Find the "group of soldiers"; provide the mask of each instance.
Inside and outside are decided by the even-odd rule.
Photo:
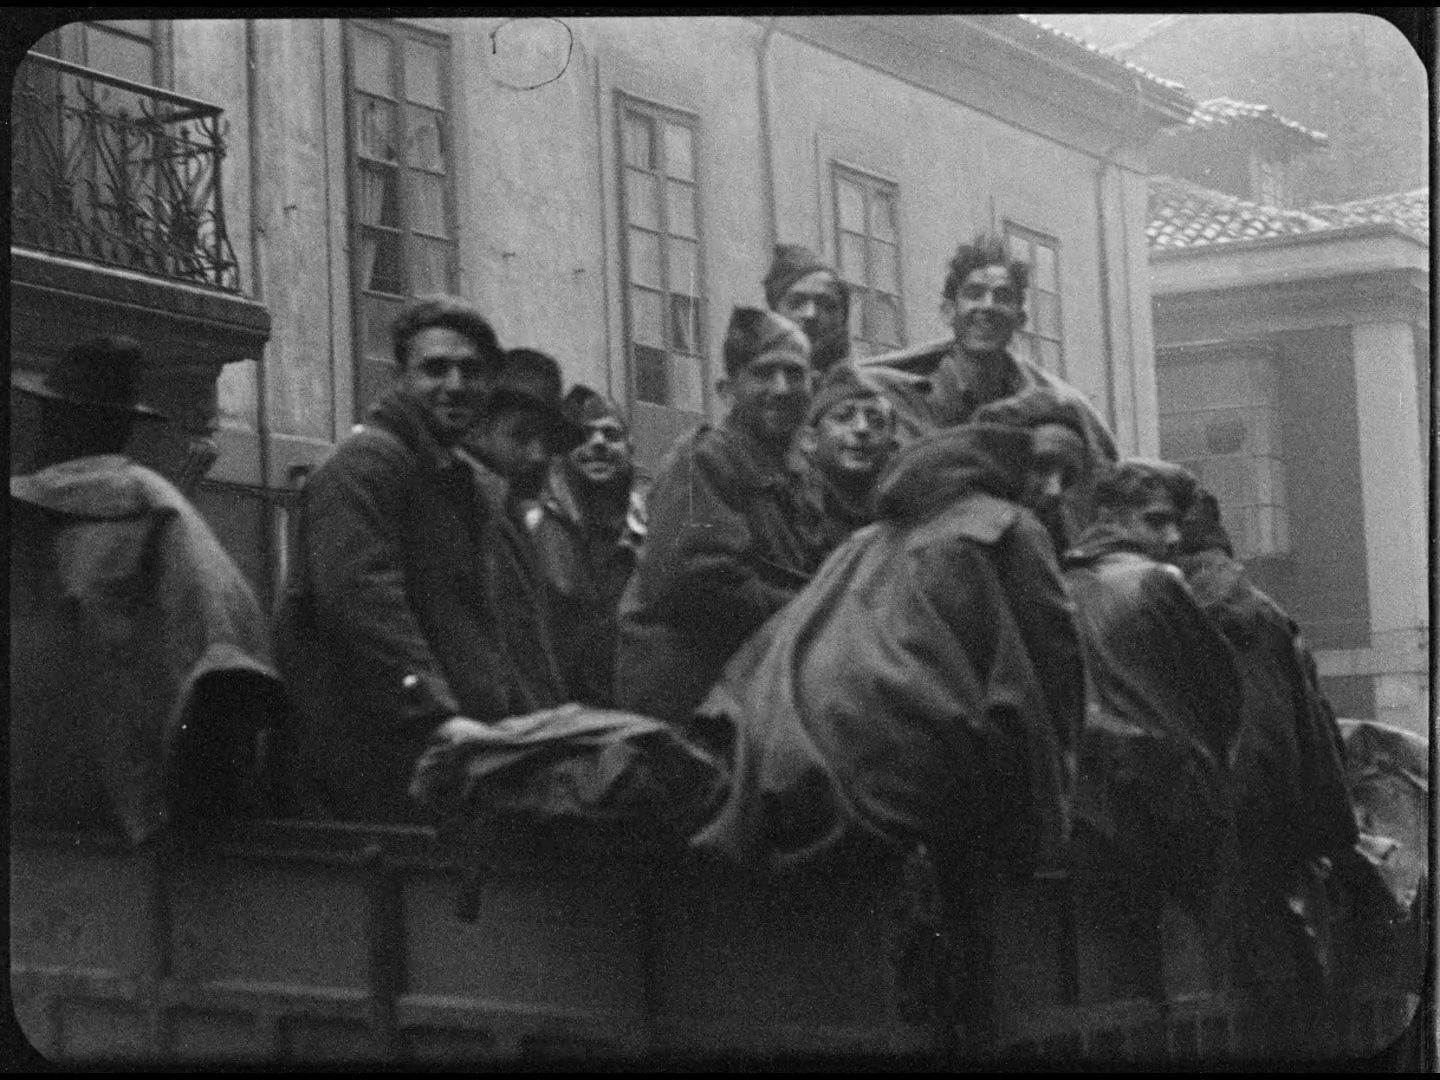
[[[19,810],[68,821],[115,819],[138,843],[188,803],[224,809],[246,786],[226,779],[262,730],[284,783],[270,812],[374,822],[428,821],[459,787],[414,780],[417,761],[460,761],[482,744],[504,755],[526,742],[595,732],[613,714],[662,730],[705,768],[684,833],[694,849],[779,871],[823,867],[924,847],[946,876],[977,865],[1090,866],[1199,911],[1222,901],[1245,913],[1251,967],[1299,965],[1315,936],[1306,904],[1317,876],[1351,858],[1357,837],[1337,728],[1295,624],[1244,577],[1210,496],[1185,469],[1156,460],[1120,460],[1108,425],[1080,391],[1008,350],[1025,317],[1027,267],[988,234],[956,249],[940,293],[953,342],[867,360],[850,356],[849,291],[837,272],[805,247],[780,245],[763,283],[766,307],[735,307],[722,346],[724,418],[679,440],[647,485],[637,474],[624,410],[594,389],[564,386],[557,360],[532,348],[503,348],[485,316],[463,299],[437,295],[409,302],[392,325],[396,382],[308,479],[273,627],[191,506],[161,479],[120,455],[132,425],[154,414],[134,394],[135,345],[110,338],[80,346],[45,377],[14,385],[48,408],[37,470],[12,480],[12,634],[25,636],[11,679],[29,714],[12,771]],[[1241,896],[1217,897],[1226,866],[1240,867]],[[75,676],[73,656],[94,657],[104,676]]]

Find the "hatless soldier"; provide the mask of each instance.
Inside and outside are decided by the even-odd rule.
[[[788,319],[757,308],[739,307],[732,313],[723,348],[725,376],[718,385],[730,408],[718,426],[703,426],[670,450],[648,495],[649,527],[645,547],[621,602],[616,698],[620,708],[672,721],[688,717],[742,642],[804,586],[817,560],[814,511],[805,496],[803,479],[788,460],[790,447],[810,400],[813,374],[809,363],[809,344],[802,330]]]
[[[1061,562],[1084,649],[1088,707],[1080,744],[1075,843],[1076,888],[1095,932],[1119,955],[1139,964],[1156,949],[1160,912],[1169,905],[1192,921],[1216,970],[1225,967],[1226,908],[1233,899],[1235,862],[1233,790],[1230,765],[1241,723],[1242,690],[1233,653],[1194,599],[1171,560],[1179,535],[1179,522],[1194,495],[1194,478],[1175,465],[1128,459],[1105,469],[1093,484],[1095,518]]]
[[[1094,455],[1114,461],[1117,455],[1113,434],[1088,399],[1076,388],[1032,361],[1018,359],[1008,351],[1015,332],[1026,322],[1025,299],[1030,267],[1007,252],[1003,240],[994,234],[982,234],[959,246],[951,259],[942,289],[941,313],[954,331],[952,340],[866,359],[864,363],[897,402],[902,440],[907,442],[930,431],[966,423],[982,405],[1014,396],[1034,386],[1045,386],[1080,406],[1086,419],[1086,441]]]
[[[613,704],[619,601],[635,565],[645,534],[645,504],[636,476],[628,427],[616,404],[589,388],[578,384],[565,395],[560,411],[583,430],[585,439],[568,452],[552,459],[545,488],[526,519],[550,593],[557,646],[573,700],[605,708]]]
[[[484,417],[487,399],[505,375],[505,356],[489,323],[472,305],[458,298],[432,295],[407,303],[392,326],[397,382],[307,481],[301,514],[299,548],[277,616],[276,645],[288,685],[301,710],[295,732],[297,781],[303,784],[307,812],[358,820],[412,820],[418,814],[406,795],[411,769],[433,729],[454,716],[485,722],[564,703],[566,695],[545,615],[542,584],[505,478],[456,449]],[[507,414],[516,422],[534,419],[524,406]],[[501,399],[512,403],[526,396],[513,385]],[[512,430],[508,434],[523,448],[528,441]]]

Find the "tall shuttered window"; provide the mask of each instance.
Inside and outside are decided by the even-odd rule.
[[[704,412],[707,377],[703,340],[704,314],[703,262],[697,165],[698,120],[693,116],[622,95],[618,98],[624,270],[625,330],[631,394],[636,401],[697,414]]]
[[[834,163],[832,170],[837,267],[851,290],[851,315],[852,353],[858,357],[896,349],[905,343],[903,311],[901,296],[898,190],[895,184]]]
[[[1011,256],[1030,265],[1030,278],[1025,298],[1026,324],[1013,336],[1011,350],[1017,358],[1026,359],[1052,372],[1064,374],[1063,327],[1060,300],[1060,251],[1057,239],[1006,221],[1004,229],[1006,245]]]
[[[1239,558],[1285,553],[1289,547],[1284,474],[1277,400],[1275,356],[1263,343],[1255,342],[1208,349],[1187,349],[1159,355],[1157,366],[1161,451],[1163,458],[1187,466],[1218,499],[1224,524]]]
[[[388,325],[408,298],[431,293],[456,291],[458,269],[449,96],[450,44],[446,37],[411,26],[381,21],[355,21],[346,23],[348,74],[348,150],[353,313],[357,346],[356,397],[357,414],[391,383],[394,372]]]

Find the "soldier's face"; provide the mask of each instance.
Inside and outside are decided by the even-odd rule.
[[[803,421],[811,396],[812,376],[807,350],[784,347],[771,349],[757,356],[724,382],[722,389],[730,399],[733,418],[757,437],[773,444],[788,443]]]
[[[1032,432],[1033,463],[1026,502],[1049,531],[1057,549],[1062,550],[1076,538],[1089,516],[1089,492],[1094,470],[1088,448],[1077,432],[1062,424],[1042,424]]]
[[[631,444],[625,426],[615,417],[602,417],[584,422],[585,440],[570,452],[569,459],[575,470],[588,481],[595,484],[604,484],[613,480],[631,466]]]
[[[521,499],[533,498],[538,494],[544,481],[551,455],[550,432],[544,415],[539,410],[520,406],[508,406],[493,411],[482,419],[472,441],[483,457],[508,483],[512,494]]]
[[[1130,537],[1137,541],[1147,555],[1158,561],[1171,561],[1175,556],[1181,536],[1179,527],[1180,515],[1172,499],[1166,494],[1155,494],[1142,505],[1127,507],[1113,512],[1113,518]]]
[[[478,420],[484,396],[494,384],[499,368],[492,358],[484,357],[475,342],[449,327],[427,327],[416,333],[406,345],[407,363],[399,374],[399,386],[402,394],[418,404],[424,411],[431,431],[443,445],[456,443]]]
[[[893,408],[889,400],[877,395],[845,399],[828,408],[807,432],[804,441],[806,452],[817,467],[833,478],[873,478],[884,466],[895,447],[895,422]]]
[[[1024,322],[1023,295],[1004,265],[992,264],[971,271],[960,284],[952,301],[947,301],[943,309],[951,322],[957,342],[963,352],[973,355],[994,355],[1006,349],[1014,333]]]
[[[833,274],[826,271],[815,271],[797,280],[778,300],[775,310],[801,327],[812,344],[812,361],[818,370],[826,367],[822,360],[832,360],[844,355],[848,341],[846,313],[838,282]]]

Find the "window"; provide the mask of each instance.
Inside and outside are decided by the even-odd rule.
[[[885,352],[905,344],[900,277],[900,240],[898,230],[898,191],[894,184],[837,164],[832,166],[837,268],[851,290],[851,350],[856,357]]]
[[[393,359],[388,328],[407,298],[437,292],[454,293],[457,280],[457,252],[448,114],[449,44],[443,36],[398,24],[382,22],[347,22],[350,210],[353,307],[358,360],[356,381],[357,413],[389,385],[393,377]]]
[[[95,20],[68,24],[43,36],[34,46],[34,50],[140,84],[162,86],[168,85],[168,23],[160,20],[125,19],[121,20]]]
[[[1012,339],[1011,351],[1018,359],[1027,360],[1051,372],[1064,374],[1063,335],[1059,287],[1059,245],[1057,240],[1007,221],[1004,228],[1007,249],[1012,258],[1025,262],[1030,266],[1029,282],[1025,298],[1026,322]]]
[[[1237,559],[1288,551],[1288,530],[1276,391],[1276,364],[1267,347],[1255,344],[1196,354],[1195,349],[1161,356],[1157,367],[1162,457],[1188,467],[1217,498]]]
[[[1258,156],[1252,156],[1252,197],[1257,203],[1287,209],[1289,196],[1285,164],[1279,161]]]
[[[633,399],[695,413],[704,412],[706,375],[703,347],[703,269],[696,160],[699,127],[694,117],[622,96],[619,100],[620,154],[626,339]]]

